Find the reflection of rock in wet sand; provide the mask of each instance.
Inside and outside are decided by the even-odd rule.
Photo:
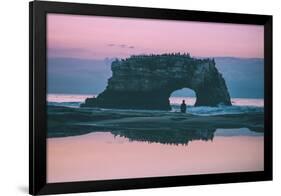
[[[156,137],[155,141],[166,143],[173,143],[173,139],[180,141],[180,142],[192,140],[193,138],[200,139],[205,139],[202,136],[205,130],[207,135],[206,139],[211,139],[212,136],[208,135],[210,130],[215,130],[218,128],[239,128],[244,127],[254,131],[262,132],[264,128],[263,122],[264,118],[264,114],[261,112],[238,114],[234,114],[211,116],[197,116],[189,114],[185,114],[159,111],[157,112],[134,110],[105,110],[97,109],[75,108],[58,107],[54,106],[48,106],[48,137],[61,137],[85,134],[95,131],[110,131],[115,134],[127,137],[132,139],[145,138],[144,140],[151,141],[145,137],[151,138]],[[166,137],[172,139],[169,141],[162,138]]]
[[[118,131],[110,131],[113,135],[118,136],[125,137],[132,141],[139,141],[152,142],[166,144],[189,144],[187,143],[193,140],[205,140],[203,141],[211,140],[213,139],[215,130],[170,130],[166,131],[158,130],[151,131],[147,130],[138,131],[128,130],[122,130]]]

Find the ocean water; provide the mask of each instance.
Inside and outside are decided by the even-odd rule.
[[[204,106],[200,107],[193,107],[196,101],[196,97],[170,97],[170,103],[172,107],[171,112],[180,112],[180,105],[183,99],[186,101],[187,107],[187,112],[191,114],[205,116],[212,115],[233,114],[237,114],[251,112],[264,112],[264,99],[240,98],[231,98],[232,106],[228,106],[208,107]],[[98,95],[82,94],[48,94],[47,99],[48,105],[63,106],[68,107],[72,107],[76,108],[80,106],[80,104],[84,102],[86,98],[93,97]]]

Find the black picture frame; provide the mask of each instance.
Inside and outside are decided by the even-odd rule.
[[[213,12],[150,8],[103,5],[36,1],[29,3],[29,18],[30,28],[29,36],[30,79],[29,118],[30,122],[29,141],[29,193],[33,195],[42,194],[72,193],[98,191],[117,190],[147,188],[165,187],[225,183],[243,182],[272,180],[272,77],[272,16],[268,15],[262,15],[244,14]],[[46,77],[46,13],[58,13],[84,15],[113,16],[123,17],[161,19],[170,20],[195,21],[247,24],[253,24],[264,25],[264,63],[266,66],[264,68],[264,110],[265,116],[264,123],[265,127],[264,138],[264,171],[250,172],[196,175],[180,176],[157,177],[130,179],[73,182],[57,183],[47,183],[46,178]]]

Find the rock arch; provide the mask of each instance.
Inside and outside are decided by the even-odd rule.
[[[196,101],[195,106],[217,106],[218,104],[231,105],[229,93],[224,79],[215,66],[215,62],[214,59],[200,59],[192,58],[187,54],[164,54],[160,55],[146,55],[132,56],[129,58],[120,60],[116,60],[111,64],[112,76],[109,80],[105,90],[95,98],[89,98],[80,106],[85,107],[121,108],[128,109],[146,109],[167,110],[171,109],[169,101],[170,94],[177,89],[186,88],[194,90],[196,94]]]

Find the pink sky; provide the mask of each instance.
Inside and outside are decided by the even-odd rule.
[[[263,25],[248,25],[198,22],[178,21],[143,19],[120,18],[114,17],[87,16],[59,14],[48,14],[47,19],[47,37],[48,57],[65,57],[95,59],[119,57],[127,57],[133,54],[165,53],[174,52],[188,52],[193,56],[222,56],[245,57],[256,57],[263,58]]]

